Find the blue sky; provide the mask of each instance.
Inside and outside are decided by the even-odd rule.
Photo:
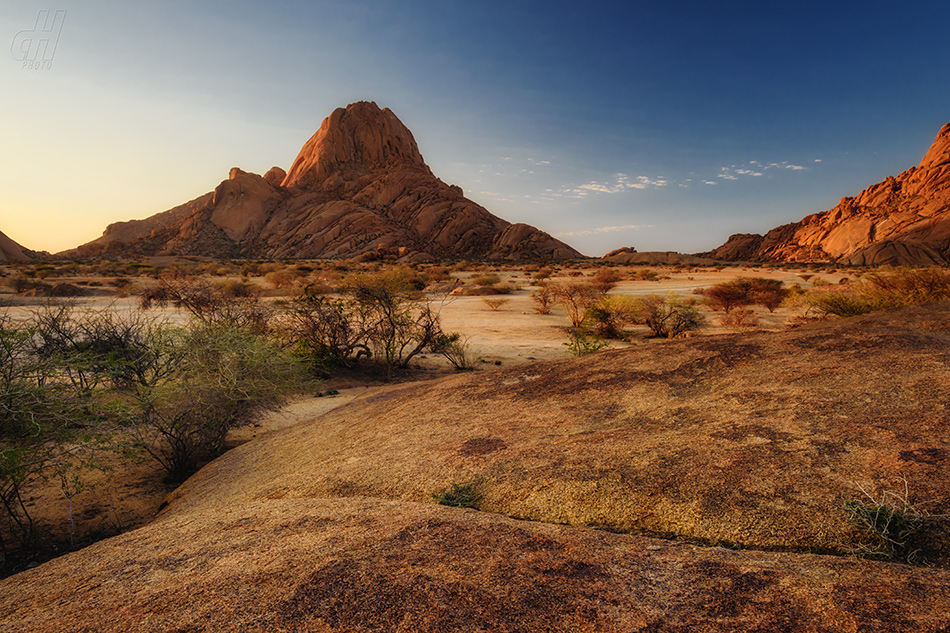
[[[618,247],[693,252],[712,249],[734,232],[759,232],[835,206],[839,199],[917,163],[950,115],[950,48],[945,44],[950,5],[939,1],[898,5],[891,2],[479,2],[435,1],[261,2],[6,0],[0,8],[0,86],[0,230],[29,248],[58,251],[96,238],[109,222],[146,217],[211,191],[235,165],[261,174],[274,164],[285,168],[331,110],[360,99],[391,108],[411,130],[432,170],[498,216],[539,226],[593,256]],[[53,59],[40,69],[25,68],[14,47],[34,25],[39,10],[66,11]]]

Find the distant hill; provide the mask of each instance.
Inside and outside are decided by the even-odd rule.
[[[0,262],[21,261],[26,261],[34,258],[34,253],[26,249],[8,237],[4,233],[0,232]]]
[[[854,197],[845,197],[832,210],[808,216],[799,222],[778,227],[765,234],[739,234],[731,236],[726,243],[703,256],[724,260],[765,261],[835,261],[858,265],[946,265],[950,259],[950,122],[941,130],[919,165],[870,187]]]
[[[111,224],[99,238],[63,255],[201,255],[223,257],[312,258],[345,258],[386,250],[405,254],[409,258],[570,259],[583,255],[545,232],[524,224],[510,224],[464,196],[461,188],[441,182],[426,165],[412,135],[394,113],[371,102],[359,102],[334,111],[301,150],[288,172],[276,166],[263,176],[236,169],[213,192],[147,219]]]

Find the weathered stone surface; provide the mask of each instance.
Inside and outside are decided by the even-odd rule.
[[[637,252],[634,248],[627,247],[612,251],[604,255],[601,259],[608,262],[618,264],[647,265],[707,265],[714,264],[715,260],[680,253],[673,251],[653,251]]]
[[[1,232],[0,233],[0,262],[19,261],[26,261],[32,258],[30,252]]]
[[[942,303],[819,323],[786,332],[700,337],[582,357],[378,389],[319,418],[269,433],[229,451],[179,488],[154,522],[0,581],[0,631],[35,633],[173,631],[431,631],[870,632],[933,632],[950,630],[950,578],[946,524],[948,417],[948,304]],[[862,487],[878,490],[906,479],[916,501],[928,501],[929,546],[919,552],[944,568],[890,563],[810,553],[844,550],[855,534],[840,506]],[[430,497],[450,482],[480,481],[480,512],[436,506]]]
[[[314,420],[235,448],[202,470],[169,497],[168,510],[179,513],[213,504],[223,507],[272,498],[319,498],[358,495],[423,502],[452,482],[484,480],[479,509],[518,518],[759,549],[844,553],[862,538],[840,506],[845,499],[862,497],[861,487],[879,496],[884,490],[901,491],[906,478],[912,502],[943,518],[950,493],[950,471],[944,465],[950,454],[950,357],[950,302],[810,324],[790,331],[703,336],[594,354],[577,359],[511,367],[401,386],[353,402]],[[934,516],[934,522],[913,539],[918,559],[950,567],[950,521]]]
[[[793,631],[891,633],[945,631],[950,617],[950,572],[820,556],[726,550],[555,525],[544,525],[434,505],[355,497],[346,499],[274,499],[170,517],[63,557],[0,582],[0,628],[9,633],[97,633],[259,631],[369,632],[550,631],[761,633]]]
[[[67,254],[198,254],[218,256],[333,258],[355,257],[376,250],[379,245],[407,248],[407,256],[417,252],[435,258],[562,259],[583,257],[580,253],[544,232],[524,224],[511,225],[465,197],[461,189],[442,182],[430,172],[410,132],[389,109],[379,109],[374,103],[360,102],[334,111],[302,149],[287,174],[275,166],[263,177],[234,168],[229,177],[210,194],[149,219],[111,225],[100,238]]]
[[[856,196],[843,198],[836,207],[828,211],[808,216],[799,222],[778,227],[765,235],[734,235],[723,245],[705,255],[716,259],[756,261],[831,261],[881,263],[900,265],[944,265],[950,258],[950,124],[946,124],[940,131],[933,144],[918,166],[871,186]]]
[[[275,187],[281,186],[283,181],[286,176],[286,172],[280,167],[274,166],[264,174],[264,179],[269,183]]]

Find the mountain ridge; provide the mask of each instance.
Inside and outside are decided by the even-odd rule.
[[[869,187],[857,195],[845,197],[832,209],[807,216],[800,221],[779,226],[764,234],[734,234],[720,247],[700,255],[716,259],[751,261],[831,261],[854,265],[946,265],[950,259],[950,122],[941,129],[919,164]]]

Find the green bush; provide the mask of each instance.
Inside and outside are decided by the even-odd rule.
[[[598,336],[589,332],[584,326],[573,327],[568,329],[568,341],[563,343],[574,356],[578,357],[594,353],[608,347],[609,343]]]
[[[851,548],[853,553],[876,559],[912,561],[917,553],[916,539],[928,518],[927,514],[909,502],[909,495],[906,481],[904,481],[904,492],[885,491],[876,496],[861,487],[862,498],[845,500],[842,507],[859,536],[858,541]]]
[[[447,488],[432,495],[437,504],[460,508],[476,508],[482,496],[478,488],[481,483],[481,478],[467,482],[461,483],[453,483]]]
[[[291,393],[298,389],[300,367],[276,343],[237,327],[197,325],[186,329],[164,329],[153,340],[157,357],[152,374],[129,390],[138,406],[138,417],[134,430],[140,446],[163,467],[171,480],[179,481],[192,473],[200,463],[222,453],[228,430],[251,423],[264,412],[275,408]]]
[[[672,295],[667,298],[655,294],[638,298],[638,311],[637,322],[646,325],[654,337],[676,338],[684,335],[688,332],[704,327],[706,323],[705,317],[696,306],[688,301],[680,299]]]
[[[440,333],[435,337],[430,349],[448,360],[457,371],[473,370],[478,360],[478,355],[469,344],[468,338],[456,333],[448,334]]]

